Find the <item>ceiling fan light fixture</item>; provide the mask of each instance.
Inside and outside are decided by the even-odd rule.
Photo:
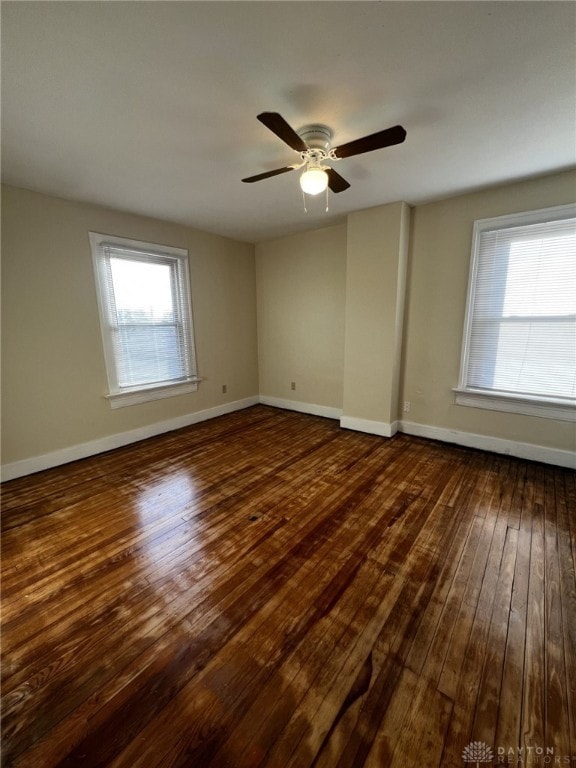
[[[300,185],[303,192],[312,195],[317,195],[323,192],[327,189],[329,178],[325,170],[317,167],[313,167],[306,170],[300,177]]]

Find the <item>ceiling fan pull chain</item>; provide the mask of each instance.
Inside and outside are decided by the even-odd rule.
[[[302,195],[304,211],[306,214],[308,213],[306,205],[306,200],[304,191],[302,189]]]
[[[326,207],[325,212],[327,213],[329,210],[329,201],[328,188],[327,186],[325,191],[326,197]]]

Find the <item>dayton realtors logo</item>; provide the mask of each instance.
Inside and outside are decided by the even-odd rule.
[[[516,768],[535,768],[539,766],[572,766],[576,768],[576,756],[560,755],[556,753],[554,747],[531,746],[517,747],[506,747],[500,746],[496,747],[496,757],[493,752],[492,747],[481,741],[472,741],[463,749],[462,760],[466,763],[477,768],[481,768],[487,764],[516,766]]]
[[[494,758],[491,748],[483,742],[475,741],[468,744],[463,751],[462,758],[464,762],[475,764],[476,768],[480,768],[480,764],[492,763]]]

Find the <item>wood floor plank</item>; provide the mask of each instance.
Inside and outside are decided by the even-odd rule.
[[[566,680],[565,684],[560,683],[562,698],[566,700],[568,715],[570,755],[576,754],[576,569],[574,565],[576,556],[576,546],[570,532],[576,530],[576,485],[574,481],[574,474],[557,469],[554,476],[557,533],[560,601],[562,612],[562,625],[564,657]],[[567,689],[567,696],[563,693]]]
[[[545,692],[545,743],[553,745],[560,755],[570,755],[569,700],[562,694],[567,680],[564,647],[564,623],[569,619],[562,604],[561,593],[559,550],[558,543],[558,513],[553,476],[546,476],[541,479],[545,492],[544,507],[545,564],[544,582],[545,586]]]
[[[377,766],[390,765],[393,754],[399,743],[399,734],[403,733],[403,725],[410,716],[416,694],[417,687],[423,679],[407,667],[403,667],[396,684],[394,695],[391,699],[389,705],[385,710],[365,762],[366,766]],[[330,768],[336,764],[359,720],[359,711],[346,713],[346,720],[342,720],[342,726],[332,738],[322,753],[317,763],[318,768]],[[416,753],[409,750],[408,755]]]
[[[452,626],[450,619],[457,602],[455,595],[451,595],[451,608],[446,609],[449,594],[462,559],[466,543],[471,532],[471,523],[469,515],[461,514],[457,530],[450,544],[447,558],[441,571],[438,576],[430,604],[407,657],[406,667],[421,675],[425,662],[427,666],[426,675],[428,679],[438,680],[445,657],[446,639]],[[434,650],[435,656],[428,658],[435,640]],[[479,527],[481,523],[479,518],[473,517]]]
[[[545,575],[544,509],[541,488],[535,480],[533,467],[529,467],[528,481],[533,491],[533,500],[531,512],[532,526],[527,616],[521,735],[520,747],[527,748],[535,744],[544,745],[546,696],[545,685],[545,633],[546,635]]]
[[[522,709],[519,704],[522,696],[524,673],[528,593],[531,531],[524,528],[518,529],[518,539],[511,604],[508,619],[506,644],[501,687],[502,693],[515,692],[514,698],[502,695],[498,713],[498,719],[495,738],[496,743],[516,750],[520,744],[520,733]]]
[[[499,713],[501,706],[506,706],[506,702],[502,702],[502,678],[508,630],[508,619],[510,610],[518,544],[518,530],[506,527],[499,570],[496,592],[489,628],[483,669],[479,680],[475,714],[471,732],[471,741],[477,741],[492,745],[496,743],[495,737]]]
[[[469,529],[464,551],[446,597],[429,650],[426,656],[422,673],[428,679],[438,685],[443,676],[446,695],[454,695],[459,677],[463,659],[463,652],[474,617],[475,607],[471,607],[463,598],[471,572],[475,554],[481,540],[484,523],[482,518],[475,517]]]
[[[404,721],[400,735],[390,763],[390,768],[420,768],[423,758],[435,766],[441,760],[446,732],[454,703],[424,679],[420,677],[419,686],[422,690],[421,695],[417,691],[413,699],[409,717]],[[373,764],[373,768],[379,768],[384,764],[379,760]],[[369,758],[365,764],[368,768],[371,764]]]
[[[263,406],[254,407],[3,485],[2,530],[2,758],[5,768],[117,766],[232,768],[461,768],[463,748],[472,740],[484,742],[494,750],[550,746],[558,757],[576,757],[576,472],[399,434],[390,440],[338,428],[338,422]],[[517,752],[506,764],[521,766]]]

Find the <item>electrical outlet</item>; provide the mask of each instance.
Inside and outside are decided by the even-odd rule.
[[[227,385],[225,384],[223,385],[222,386],[222,393],[225,394],[227,393]]]
[[[291,390],[296,390],[296,384],[293,380],[291,383]]]
[[[403,408],[403,412],[408,413],[410,412],[411,406],[411,402],[409,401],[404,401]]]

